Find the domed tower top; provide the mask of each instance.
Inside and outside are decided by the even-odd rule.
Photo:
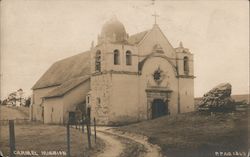
[[[128,36],[128,34],[126,32],[124,25],[115,17],[105,23],[102,28],[101,34],[98,38],[98,41],[99,43],[104,41],[113,42],[123,42],[127,40]]]

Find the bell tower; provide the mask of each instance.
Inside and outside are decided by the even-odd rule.
[[[176,52],[178,60],[177,65],[178,63],[178,71],[179,75],[185,77],[189,77],[194,75],[193,70],[193,54],[189,51],[190,50],[184,47],[182,42],[180,42],[178,48],[176,48]]]

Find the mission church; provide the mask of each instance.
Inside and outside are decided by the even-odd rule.
[[[31,119],[41,121],[52,124],[61,124],[66,123],[69,119],[70,113],[76,112],[80,107],[87,108],[91,111],[91,118],[95,117],[98,124],[109,125],[114,124],[134,122],[145,120],[152,119],[166,115],[172,115],[180,113],[189,112],[194,110],[194,85],[193,62],[193,54],[180,43],[179,47],[175,48],[171,45],[156,22],[151,29],[132,35],[127,33],[123,24],[116,18],[112,18],[103,25],[100,35],[98,35],[97,44],[92,44],[90,50],[56,62],[46,71],[33,87],[33,92],[31,110]]]

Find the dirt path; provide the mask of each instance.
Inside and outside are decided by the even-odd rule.
[[[106,129],[102,127],[98,127],[97,129],[98,135],[98,137],[102,139],[105,143],[105,148],[102,153],[99,154],[98,157],[119,157],[122,152],[124,148],[124,144],[123,146],[122,144],[118,139],[111,135],[106,133],[105,132]]]
[[[107,127],[99,127],[97,128],[98,134],[98,136],[104,140],[108,144],[107,147],[105,147],[104,153],[99,155],[98,157],[119,157],[122,152],[125,148],[127,146],[122,145],[121,141],[119,141],[117,137],[118,137],[134,141],[143,145],[146,149],[146,153],[143,154],[143,157],[162,157],[161,153],[160,152],[160,147],[159,147],[156,145],[150,144],[147,140],[147,138],[141,135],[133,134],[125,132],[114,130],[113,128]]]

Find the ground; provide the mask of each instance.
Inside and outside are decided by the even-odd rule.
[[[222,152],[231,153],[240,152],[240,153],[248,151],[248,126],[248,112],[244,112],[205,114],[197,112],[186,113],[177,115],[166,116],[152,120],[142,122],[125,126],[115,127],[97,127],[97,144],[95,145],[93,137],[92,138],[93,147],[90,151],[87,146],[87,136],[80,131],[74,128],[71,128],[71,132],[72,156],[76,156],[107,157],[160,157],[164,156],[173,157],[216,157],[215,152]],[[15,126],[16,136],[16,148],[20,150],[23,149],[27,150],[27,149],[39,151],[42,150],[66,150],[66,128],[63,126],[38,124],[29,122],[24,124],[23,121]],[[1,121],[4,119],[27,119],[28,108],[13,108],[1,107]],[[8,144],[8,125],[1,122],[0,137],[0,147],[4,154],[9,151]],[[94,132],[92,126],[92,133]]]
[[[105,141],[105,148],[103,152],[97,157],[161,157],[161,155],[160,148],[157,146],[149,143],[147,139],[143,136],[135,134],[127,133],[119,131],[118,132],[115,128],[107,127],[98,127],[98,136]]]
[[[202,157],[215,156],[215,151],[248,151],[247,144],[248,146],[248,116],[246,112],[237,112],[233,114],[217,114],[213,115],[201,114],[197,112],[193,112],[174,116],[165,116],[160,118],[122,127],[118,129],[126,132],[130,132],[144,135],[148,137],[150,142],[156,144],[160,146],[164,155],[171,157]]]
[[[42,151],[67,151],[66,138],[66,127],[57,125],[46,125],[39,123],[31,123],[28,119],[29,108],[21,108],[13,107],[1,106],[0,110],[1,114],[0,127],[0,149],[4,155],[9,154],[9,132],[8,119],[15,119],[15,128],[16,150],[33,150],[39,153]],[[92,135],[92,141],[93,146],[91,150],[88,149],[86,133],[82,134],[80,130],[79,130],[74,127],[71,128],[71,156],[98,157],[139,157],[145,154],[151,154],[145,152],[148,151],[145,146],[148,142],[142,139],[137,141],[133,139],[128,135],[120,135],[112,131],[112,129],[110,128],[97,127],[97,140],[96,145]],[[148,148],[153,152],[158,151],[152,148]],[[92,134],[94,132],[92,126]]]
[[[16,150],[35,150],[36,152],[45,151],[59,151],[61,150],[66,151],[67,149],[66,127],[62,126],[43,125],[41,124],[35,125],[15,125],[16,145]],[[102,150],[104,145],[100,139],[98,139],[96,145],[92,136],[92,144],[94,149],[89,150],[88,147],[87,138],[86,134],[83,134],[78,130],[74,128],[71,128],[71,153],[72,157],[81,156],[85,155],[85,157],[90,156],[95,156],[98,152]],[[1,126],[1,139],[0,143],[1,151],[5,154],[9,154],[8,137],[8,126]]]
[[[9,132],[8,119],[15,119],[15,130],[16,150],[34,150],[38,152],[43,151],[50,151],[48,150],[57,151],[62,150],[67,151],[66,138],[66,126],[50,125],[44,125],[40,123],[31,123],[29,120],[29,108],[21,107],[14,107],[0,106],[0,145],[1,151],[5,154],[9,154]],[[105,144],[102,140],[98,138],[96,145],[92,136],[92,141],[93,149],[89,150],[88,147],[86,132],[84,135],[78,130],[74,128],[71,128],[71,137],[72,157],[77,156],[81,156],[85,155],[85,157],[90,156],[96,156],[100,151],[104,149]]]

